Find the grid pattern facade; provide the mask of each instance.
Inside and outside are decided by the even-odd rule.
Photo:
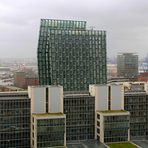
[[[37,148],[50,147],[57,147],[64,146],[64,142],[65,128],[65,118],[56,118],[54,119],[37,119]]]
[[[104,116],[104,141],[105,143],[109,142],[113,142],[128,141],[128,131],[130,126],[129,123],[130,119],[129,115],[121,115],[123,116],[119,115],[121,116],[117,115],[119,116],[115,115],[117,116]],[[97,124],[99,124],[98,122]]]
[[[94,139],[95,123],[94,119],[95,117],[95,98],[91,96],[87,95],[71,95],[67,96],[64,96],[64,114],[66,114],[66,137],[67,141],[80,140]]]
[[[130,117],[130,131],[131,139],[135,140],[136,139],[146,139],[146,137],[148,134],[148,95],[145,93],[140,92],[138,93],[126,93],[124,99],[124,109],[130,112],[131,116]]]
[[[138,75],[138,55],[136,55],[132,53],[124,53],[117,56],[117,74],[119,77],[132,78],[133,78]]]
[[[17,94],[18,93],[3,94],[5,93],[1,94],[0,95],[0,147],[3,148],[29,148],[30,146],[30,100],[27,93]]]
[[[39,38],[38,45],[38,59],[39,81],[40,85],[62,85],[65,91],[73,91],[88,90],[89,84],[102,84],[106,83],[107,79],[106,68],[106,32],[104,31],[86,30],[86,21],[58,20],[42,19],[41,21]]]

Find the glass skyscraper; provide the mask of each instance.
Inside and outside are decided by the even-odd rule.
[[[137,76],[138,74],[138,55],[134,53],[119,53],[117,57],[117,73],[118,77],[133,78]]]
[[[106,31],[91,30],[87,30],[85,21],[61,20],[46,19],[42,19],[41,21],[39,37],[38,46],[38,61],[39,81],[40,85],[62,85],[65,91],[81,91],[88,90],[89,84],[103,84],[107,82],[106,65]]]

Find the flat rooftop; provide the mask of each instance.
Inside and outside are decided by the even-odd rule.
[[[5,92],[0,92],[0,95],[20,95],[24,94],[28,95],[28,91],[3,91]]]
[[[88,94],[67,94],[65,95],[64,93],[64,98],[69,98],[82,97],[94,97]]]
[[[64,91],[64,97],[69,97],[82,96],[91,96],[88,91]]]
[[[106,144],[111,148],[139,148],[137,146],[129,142],[125,142],[123,143],[116,143]]]
[[[124,110],[106,110],[104,111],[98,111],[96,112],[105,113],[128,113],[128,111]]]
[[[89,140],[85,141],[75,141],[71,143],[69,141],[67,144],[67,148],[107,148],[104,144],[99,142],[96,140]]]
[[[32,115],[39,117],[43,117],[41,116],[46,117],[59,116],[63,116],[65,114],[58,112],[60,113],[35,113]]]
[[[132,91],[134,92],[130,91],[125,91],[124,95],[125,93],[125,96],[132,95],[137,95],[138,96],[143,95],[147,95],[148,93],[145,91]]]
[[[139,146],[139,147],[144,148],[148,148],[148,140],[133,140],[132,142]]]
[[[65,146],[54,146],[56,147],[52,147],[55,148],[68,148]]]

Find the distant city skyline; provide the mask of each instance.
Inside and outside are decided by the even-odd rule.
[[[107,31],[107,57],[116,57],[118,52],[136,52],[140,57],[144,57],[147,53],[148,49],[147,39],[148,29],[148,20],[146,19],[148,16],[148,1],[144,0],[142,2],[138,0],[109,0],[80,0],[82,1],[74,0],[69,1],[67,0],[39,0],[37,1],[33,0],[19,1],[15,0],[11,1],[10,0],[0,1],[0,20],[1,18],[0,27],[0,58],[37,58],[37,45],[39,33],[40,19],[45,18],[68,19],[81,20],[85,20],[90,23],[88,23],[87,29],[102,30],[102,29]]]

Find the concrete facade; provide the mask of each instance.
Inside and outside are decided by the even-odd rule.
[[[89,91],[92,96],[95,96],[95,110],[107,110],[108,108],[108,86],[106,85],[90,85],[89,87]]]
[[[111,110],[122,110],[120,109],[124,110],[124,87],[121,85],[111,85]]]
[[[48,87],[48,95],[49,99],[48,104],[48,108],[50,113],[61,112],[63,113],[63,87],[59,86],[60,87],[56,87],[50,86],[52,87]]]
[[[32,86],[28,87],[29,96],[31,100],[31,148],[50,147],[55,148],[53,147],[62,146],[66,146],[66,117],[63,113],[63,87],[59,86]]]
[[[66,117],[64,114],[60,113],[47,113],[45,114],[32,114],[32,120],[31,124],[32,128],[31,133],[32,137],[31,148],[50,147],[48,148],[61,147],[66,147]],[[53,123],[56,122],[56,124]]]
[[[122,110],[113,110],[111,111],[98,111],[97,114],[97,134],[96,136],[99,141],[103,143],[116,142],[123,142],[130,141],[130,113],[126,111]]]
[[[45,89],[46,88],[39,86],[41,87],[31,86],[33,87],[29,86],[28,89],[29,96],[31,99],[31,113],[45,113],[46,111],[45,107],[46,109],[46,107],[45,92],[46,94]]]

